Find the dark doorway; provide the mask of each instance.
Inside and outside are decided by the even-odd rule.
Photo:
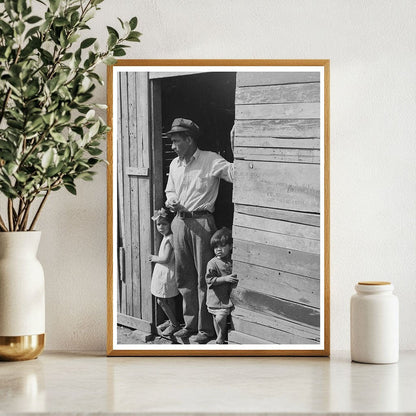
[[[228,72],[214,73],[209,73],[186,75],[161,79],[162,131],[165,132],[169,130],[174,119],[180,117],[191,119],[199,125],[201,133],[198,143],[198,147],[203,150],[209,150],[219,154],[229,161],[233,160],[230,142],[230,134],[235,118],[235,96],[236,76],[235,72]],[[227,226],[231,229],[233,221],[232,184],[221,181],[214,215],[217,227]],[[171,149],[170,139],[163,133],[163,187],[166,187],[169,165],[176,155]]]

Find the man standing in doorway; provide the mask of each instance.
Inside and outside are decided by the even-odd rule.
[[[172,148],[178,155],[170,164],[169,176],[166,188],[167,206],[178,213],[172,223],[175,258],[175,271],[179,290],[183,298],[183,311],[185,323],[185,327],[178,331],[174,335],[181,338],[187,338],[196,334],[195,341],[201,344],[207,343],[211,339],[216,338],[211,317],[206,307],[206,285],[205,276],[207,263],[212,257],[212,250],[210,246],[210,239],[216,228],[213,216],[214,206],[218,193],[220,178],[229,182],[233,181],[234,166],[219,155],[213,152],[200,150],[197,146],[197,139],[199,135],[199,126],[191,120],[177,117],[172,124],[171,130],[167,133],[172,142]]]

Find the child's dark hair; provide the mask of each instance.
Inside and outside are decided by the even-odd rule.
[[[233,245],[232,244],[233,240],[232,239],[232,234],[231,230],[226,227],[222,227],[221,229],[215,232],[211,238],[210,242],[211,246],[213,249],[219,246],[223,246],[227,244]]]
[[[162,218],[169,222],[170,223],[172,222],[175,215],[175,213],[165,207],[163,207],[159,210],[155,210],[154,215],[151,217],[153,221],[157,221],[158,218]]]

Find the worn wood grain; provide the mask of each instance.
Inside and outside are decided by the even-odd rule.
[[[238,286],[258,292],[270,294],[270,295],[316,308],[320,308],[320,280],[259,266],[235,260],[233,263],[233,273],[236,273],[239,279]]]
[[[150,210],[151,202],[150,198],[151,194],[150,183],[150,179],[139,179],[140,187],[139,210],[141,219],[139,232],[141,237],[140,242],[141,286],[141,304],[142,318],[148,321],[152,321],[153,317],[153,313],[152,296],[150,291],[152,271],[152,265],[148,260],[148,256],[153,252],[151,243],[152,241],[153,223],[151,220],[151,214]]]
[[[128,300],[131,304],[129,315],[139,318],[141,318],[140,298],[141,294],[141,275],[140,252],[140,234],[139,230],[140,224],[140,220],[138,203],[139,199],[139,185],[138,178],[130,175],[128,178],[130,194],[130,223],[125,225],[130,227],[131,231],[131,268],[132,272],[131,281],[131,293]],[[126,169],[127,174],[131,168],[143,167],[142,161],[141,148],[138,134],[140,127],[140,119],[138,113],[138,109],[139,99],[137,91],[139,87],[136,72],[127,72],[128,88],[126,91],[128,99],[128,147],[129,165]]]
[[[151,219],[152,196],[151,189],[151,182],[150,177],[141,177],[138,179],[139,189],[138,208],[137,210],[140,216],[139,230],[140,240],[140,298],[141,318],[149,322],[153,320],[153,302],[150,290],[151,283],[152,265],[147,259],[152,252],[152,241],[153,225]],[[138,117],[137,130],[139,159],[140,167],[145,169],[149,169],[151,165],[150,139],[151,137],[149,129],[150,112],[149,99],[150,93],[147,73],[142,72],[136,74],[137,94],[137,113]]]
[[[121,312],[127,314],[132,314],[132,259],[131,232],[130,224],[131,220],[130,195],[129,182],[128,178],[125,174],[126,170],[129,166],[129,119],[128,114],[129,110],[128,103],[128,97],[127,93],[128,87],[127,73],[120,73],[120,97],[121,119],[121,137],[123,157],[123,172],[124,176],[123,181],[123,197],[125,208],[124,214],[125,228],[125,283],[122,294],[123,298],[121,301]]]
[[[234,157],[237,159],[257,161],[283,162],[292,163],[297,163],[320,164],[320,150],[304,149],[288,149],[280,148],[248,147],[234,147]]]
[[[243,104],[277,103],[310,103],[320,102],[320,82],[305,84],[271,85],[263,86],[256,86],[240,88],[236,88],[236,92],[235,101],[236,105]]]
[[[293,72],[277,71],[275,72],[238,72],[236,82],[237,87],[241,87],[257,85],[265,85],[288,84],[300,83],[315,82],[320,82],[320,73],[316,71],[300,72]]]
[[[317,240],[300,237],[291,236],[262,230],[258,230],[250,228],[241,227],[234,225],[233,230],[233,237],[239,240],[244,240],[256,243],[260,243],[266,245],[309,253],[318,254],[320,253],[320,242]]]
[[[141,267],[140,244],[141,235],[139,230],[140,226],[141,217],[139,214],[139,182],[137,177],[130,177],[130,187],[129,185],[130,193],[130,223],[129,225],[131,233],[131,268],[132,272],[131,279],[131,286],[132,288],[131,299],[129,295],[129,300],[132,304],[129,315],[139,318],[142,318],[141,309],[141,287],[142,283],[141,278]]]
[[[284,249],[263,244],[240,240],[234,240],[233,259],[239,261],[273,269],[318,279],[320,278],[320,256],[317,254],[301,252],[294,250]]]
[[[261,230],[289,236],[293,236],[320,241],[320,231],[319,227],[301,224],[293,223],[276,219],[253,215],[249,215],[239,212],[234,212],[234,225],[242,227],[251,228],[257,230]]]
[[[117,187],[114,191],[117,199],[118,216],[117,214],[118,234],[118,242],[119,254],[117,259],[118,261],[118,270],[119,276],[117,290],[117,312],[121,312],[125,313],[126,309],[126,305],[125,264],[125,248],[124,248],[126,240],[125,231],[125,215],[124,192],[124,175],[123,152],[123,143],[122,138],[123,134],[122,127],[122,101],[119,93],[117,96],[117,136],[116,140],[117,152]],[[121,74],[117,77],[118,91],[121,91]],[[113,245],[116,240],[113,238]],[[113,285],[115,280],[113,275]]]
[[[235,164],[236,169],[235,180],[238,186],[234,186],[233,197],[233,202],[238,204],[257,205],[266,207],[316,213],[320,213],[320,166],[312,164],[270,163],[269,162],[257,161],[250,162],[236,159]]]
[[[235,147],[271,148],[296,149],[320,149],[320,138],[308,138],[304,139],[300,138],[288,138],[266,137],[247,137],[235,136]]]
[[[236,136],[257,137],[269,137],[292,138],[315,138],[320,137],[320,119],[304,119],[300,120],[292,119],[288,120],[237,120],[235,124],[235,132]]]
[[[278,119],[310,119],[319,118],[320,114],[320,103],[284,103],[282,104],[262,104],[240,105],[236,105],[235,112],[236,120],[251,120],[255,119],[259,120]]]
[[[314,308],[292,302],[275,297],[268,294],[258,292],[238,286],[231,291],[231,299],[234,305],[243,308],[247,309],[250,311],[259,313],[267,316],[274,317],[318,328],[320,324],[320,314],[319,309]]]
[[[153,82],[150,84],[151,102],[151,109],[152,135],[153,139],[151,141],[153,159],[152,160],[152,189],[153,193],[152,204],[152,212],[157,209],[160,209],[163,205],[164,198],[163,165],[163,146],[162,123],[162,99],[161,82]],[[153,243],[152,250],[156,253],[162,239],[161,234],[157,231],[156,227],[153,227]]]
[[[318,227],[320,226],[320,214],[312,214],[294,211],[282,210],[273,208],[261,207],[254,205],[249,205],[235,204],[234,207],[235,211],[240,213],[263,218],[272,219],[299,224],[303,224]]]
[[[238,307],[232,313],[234,326],[236,331],[243,332],[252,336],[258,337],[277,344],[314,344],[319,343],[320,335],[319,328],[313,327],[282,319]]]
[[[151,333],[153,328],[151,322],[147,322],[141,319],[139,319],[135,317],[119,313],[117,316],[117,320],[118,324],[125,326],[129,328],[136,329],[142,331],[142,332]]]

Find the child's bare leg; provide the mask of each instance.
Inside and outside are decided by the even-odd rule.
[[[173,298],[157,298],[157,302],[161,307],[164,312],[167,316],[173,326],[175,327],[179,326],[179,325],[178,321],[174,312],[174,305]]]
[[[224,344],[227,334],[226,326],[227,322],[227,315],[225,314],[220,314],[215,316],[216,323],[218,327],[217,337],[216,342],[218,344]]]
[[[220,333],[220,329],[217,322],[217,318],[214,314],[213,317],[213,322],[215,331],[217,335],[218,337]]]

